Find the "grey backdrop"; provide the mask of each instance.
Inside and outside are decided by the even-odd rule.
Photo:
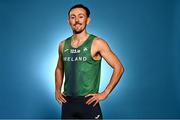
[[[82,3],[88,6],[91,11],[91,23],[87,28],[90,33],[97,35],[105,39],[115,53],[119,57],[125,68],[125,72],[120,82],[110,95],[106,101],[100,102],[104,113],[104,118],[180,118],[180,85],[179,78],[180,57],[179,53],[180,49],[180,0],[89,0],[82,0],[78,1],[72,0],[0,0],[0,118],[60,118],[61,106],[56,102],[54,94],[54,71],[58,56],[58,46],[59,42],[72,34],[71,30],[67,23],[67,13],[69,8],[73,5],[78,3]],[[112,70],[104,60],[102,66],[102,72],[100,91],[103,91],[111,76]]]

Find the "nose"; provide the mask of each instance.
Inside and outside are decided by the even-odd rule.
[[[77,18],[74,20],[77,22],[80,20]]]

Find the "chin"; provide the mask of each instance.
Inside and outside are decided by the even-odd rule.
[[[83,29],[82,31],[74,31],[75,34],[81,34],[79,33],[83,32]]]
[[[84,29],[79,29],[81,30],[73,30],[74,33],[78,34],[84,31]]]

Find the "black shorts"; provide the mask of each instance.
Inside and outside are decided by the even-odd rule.
[[[89,105],[86,104],[86,102],[90,97],[85,98],[84,96],[73,97],[67,96],[65,98],[67,102],[62,104],[62,110],[61,119],[103,119],[102,113],[101,110],[99,103],[94,106],[93,108],[93,103]]]

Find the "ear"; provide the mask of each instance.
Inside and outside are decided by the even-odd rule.
[[[89,24],[91,20],[89,16],[87,19],[87,26]]]

